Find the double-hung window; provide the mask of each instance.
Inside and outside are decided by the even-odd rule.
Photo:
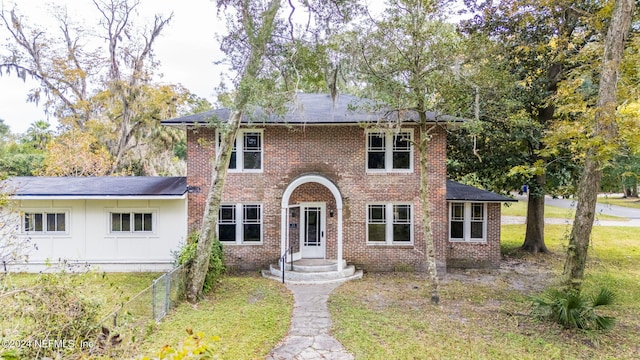
[[[253,130],[243,129],[238,131],[237,137],[234,141],[229,167],[230,172],[258,172],[262,171],[263,155],[263,130]],[[221,135],[219,132],[218,139],[218,144],[220,144],[221,139]]]
[[[412,147],[413,132],[410,128],[397,132],[367,131],[367,145],[366,160],[367,172],[413,172],[413,145]]]
[[[23,214],[22,221],[23,225],[22,228],[24,233],[43,233],[41,234],[50,233],[66,233],[68,228],[67,223],[67,212],[61,212],[53,211],[51,212],[26,212]]]
[[[411,204],[371,204],[367,205],[367,242],[370,244],[411,244],[413,241],[413,217]]]
[[[451,202],[449,208],[449,240],[453,242],[486,242],[487,212],[485,203],[455,202]]]
[[[259,204],[224,204],[220,206],[219,214],[218,229],[219,240],[224,243],[241,244],[260,244],[262,241],[262,206]]]
[[[110,231],[113,233],[134,233],[145,232],[149,233],[154,231],[153,212],[110,212]]]

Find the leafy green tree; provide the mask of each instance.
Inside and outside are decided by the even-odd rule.
[[[420,130],[418,139],[414,140],[414,146],[419,154],[419,162],[421,178],[420,195],[422,206],[424,233],[426,247],[425,251],[431,285],[431,302],[437,304],[439,300],[439,288],[429,200],[429,176],[428,145],[434,132],[440,126],[432,124],[428,114],[433,112],[437,121],[444,122],[447,115],[459,115],[471,106],[462,105],[453,94],[460,94],[465,85],[460,80],[461,71],[456,71],[462,51],[462,40],[458,35],[454,25],[446,21],[443,11],[447,5],[447,1],[401,0],[390,0],[380,20],[371,18],[355,29],[353,49],[357,79],[364,87],[362,95],[374,101],[373,110],[386,110],[399,116],[379,125],[384,127],[391,126],[399,127],[398,118],[403,118],[405,114],[415,115]],[[473,87],[466,85],[467,93]]]
[[[310,19],[307,27],[294,27],[293,16],[297,9],[293,3],[277,0],[262,1],[258,0],[217,0],[218,9],[228,10],[227,29],[228,33],[222,40],[221,48],[227,56],[233,70],[237,74],[233,82],[234,89],[225,93],[226,97],[225,103],[232,110],[229,119],[217,125],[222,134],[212,166],[211,180],[200,230],[196,253],[187,275],[187,300],[194,302],[202,293],[210,259],[211,249],[217,238],[217,218],[225,179],[233,143],[238,131],[242,117],[250,106],[258,106],[276,113],[284,111],[284,106],[294,93],[295,88],[290,88],[287,84],[296,83],[284,81],[280,65],[291,60],[290,53],[282,50],[287,46],[302,38],[312,41],[326,29],[350,18],[355,3],[336,1],[321,1],[317,0],[303,2],[301,7],[318,26],[312,26]],[[287,18],[280,17],[279,12],[289,8]],[[299,29],[311,29],[316,31],[301,30]]]
[[[584,168],[578,189],[578,203],[574,222],[570,236],[564,271],[566,284],[578,292],[581,288],[586,262],[588,249],[595,213],[595,209],[603,171],[603,167],[616,154],[616,139],[618,135],[618,123],[616,118],[618,106],[617,89],[620,68],[625,48],[626,37],[629,32],[635,7],[635,0],[616,0],[604,43],[604,51],[600,75],[597,100],[594,108],[587,113],[593,116],[592,121],[586,124],[591,134],[590,147],[586,150]]]
[[[0,119],[0,177],[17,176],[30,176],[38,173],[42,165],[45,151],[41,146],[46,146],[49,136],[38,138],[39,141],[33,142],[31,137],[27,134],[19,135],[12,134],[8,125],[4,124]]]
[[[50,128],[50,124],[43,120],[39,120],[32,123],[27,130],[23,137],[23,141],[33,145],[37,149],[42,150],[46,149],[48,143],[52,138],[52,131],[48,128]]]
[[[586,0],[577,1],[555,0],[544,1],[524,0],[513,1],[505,0],[486,2],[468,0],[464,3],[475,14],[473,18],[462,23],[463,32],[469,36],[481,36],[499,46],[502,51],[492,54],[492,58],[482,57],[479,62],[489,60],[494,64],[509,71],[515,78],[514,86],[509,86],[511,92],[504,101],[510,101],[516,111],[512,113],[505,129],[511,129],[511,124],[516,124],[515,132],[506,136],[513,138],[511,152],[520,158],[519,164],[511,167],[512,181],[521,180],[529,185],[529,192],[526,235],[522,248],[533,253],[548,251],[544,241],[544,195],[556,186],[570,186],[572,181],[567,181],[577,169],[564,167],[559,164],[571,164],[572,159],[562,152],[552,154],[542,151],[547,148],[542,137],[552,126],[557,117],[555,99],[558,93],[559,83],[573,67],[577,66],[576,56],[584,47],[597,40],[602,28],[602,19],[608,9],[603,2]],[[515,159],[508,159],[515,161],[509,165],[519,163]],[[514,139],[517,134],[522,136]]]

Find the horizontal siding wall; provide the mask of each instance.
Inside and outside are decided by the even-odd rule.
[[[174,259],[171,252],[179,249],[180,245],[186,241],[187,230],[186,199],[169,200],[21,200],[18,206],[22,212],[39,211],[65,211],[69,214],[67,234],[21,234],[20,237],[29,237],[34,247],[30,250],[28,266],[16,266],[14,270],[39,271],[46,268],[46,263],[56,264],[63,260],[71,264],[83,264],[87,263],[99,266],[103,271],[162,271],[172,268]],[[153,233],[138,233],[116,234],[110,232],[109,212],[154,212]]]

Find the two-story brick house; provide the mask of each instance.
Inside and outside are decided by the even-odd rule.
[[[326,94],[299,94],[285,116],[269,116],[262,114],[246,116],[236,139],[219,215],[219,236],[224,246],[227,265],[241,269],[263,269],[274,263],[290,249],[292,259],[342,259],[363,269],[374,271],[386,271],[398,268],[424,270],[426,266],[421,204],[419,196],[420,180],[419,155],[411,142],[421,136],[415,121],[402,121],[399,126],[387,126],[396,122],[356,108],[358,98],[342,94],[334,101]],[[498,267],[500,258],[500,203],[511,199],[446,180],[446,122],[437,122],[432,114],[429,121],[431,139],[428,146],[429,172],[429,203],[438,266],[479,266]],[[220,109],[164,121],[164,125],[186,128],[187,135],[187,183],[192,190],[187,198],[189,230],[197,230],[200,225],[210,181],[211,167],[218,140],[216,125],[229,118],[229,109]]]

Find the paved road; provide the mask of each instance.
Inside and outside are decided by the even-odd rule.
[[[612,205],[600,204],[596,204],[596,210],[598,214],[610,215],[630,219],[629,221],[600,220],[596,220],[594,225],[599,226],[621,226],[640,227],[640,209]],[[577,205],[576,200],[560,199],[554,199],[548,195],[544,201],[547,205],[565,208],[570,208],[575,209]],[[502,216],[502,223],[505,224],[524,223],[524,217],[516,217]],[[573,219],[555,219],[547,218],[544,223],[555,224],[565,224],[572,223]],[[526,202],[527,200],[526,196],[519,195],[515,197],[520,201]]]
[[[598,214],[608,215],[622,217],[632,219],[640,219],[640,209],[611,205],[601,204],[599,202],[596,206],[596,210]],[[547,196],[545,200],[546,204],[548,205],[566,208],[576,208],[577,203],[575,200],[561,199],[554,199]]]

